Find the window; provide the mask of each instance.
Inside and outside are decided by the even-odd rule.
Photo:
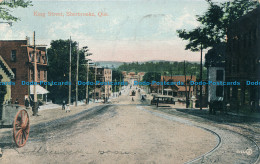
[[[37,63],[40,63],[40,54],[37,54]]]
[[[247,44],[247,35],[245,33],[243,38],[244,42],[244,48],[246,48]]]
[[[31,76],[31,81],[34,81],[34,71],[32,70],[30,70]]]
[[[44,80],[47,80],[47,71],[44,71]]]
[[[16,60],[16,50],[12,50],[11,53],[11,61],[15,62]]]
[[[45,56],[42,56],[43,65],[44,64],[46,64]]]
[[[12,72],[14,73],[14,81],[16,78],[16,68],[12,68]]]
[[[219,81],[223,81],[223,70],[217,70],[216,74],[217,72],[216,80]]]
[[[223,97],[223,86],[216,86],[216,96],[219,97]]]
[[[40,80],[40,71],[38,69],[38,80]]]

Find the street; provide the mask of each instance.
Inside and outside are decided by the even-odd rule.
[[[3,156],[0,160],[0,163],[6,164],[13,163],[116,163],[214,163],[255,163],[259,157],[259,148],[253,141],[231,130],[226,129],[214,122],[204,122],[199,118],[186,117],[182,116],[180,111],[172,111],[165,109],[160,110],[148,105],[148,103],[140,102],[139,93],[134,98],[132,102],[132,96],[129,96],[129,90],[125,90],[119,98],[113,99],[110,104],[99,105],[88,109],[85,109],[78,113],[66,117],[36,124],[31,126],[29,139],[25,147],[19,148],[14,147],[12,143],[11,133],[7,133],[0,137],[5,143],[0,142],[0,146],[3,152]],[[256,135],[259,135],[259,129]]]

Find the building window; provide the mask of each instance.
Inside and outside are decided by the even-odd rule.
[[[247,36],[248,35],[244,34],[244,48],[246,48],[247,44]]]
[[[40,82],[40,71],[38,69],[38,79]]]
[[[47,71],[44,71],[44,80],[47,80]]]
[[[32,70],[30,70],[31,76],[31,81],[34,81],[34,71]]]
[[[217,73],[216,80],[219,81],[223,81],[223,70],[217,70],[216,75]]]
[[[16,60],[16,50],[12,50],[11,53],[11,61],[15,62]]]
[[[223,97],[223,86],[216,86],[216,96],[219,97]]]
[[[12,68],[12,72],[14,73],[14,80],[16,80],[16,68]]]
[[[37,63],[40,63],[40,56],[41,58],[40,54],[37,54]]]
[[[44,64],[46,64],[45,56],[42,56],[43,65]]]

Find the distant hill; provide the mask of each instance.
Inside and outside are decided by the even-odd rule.
[[[128,62],[112,61],[97,61],[93,62],[95,63],[102,67],[113,68],[117,68],[121,65],[123,65],[123,63],[127,63],[127,64],[131,63],[135,63],[138,61],[132,62]],[[147,61],[137,62],[140,64],[150,62],[154,63],[163,62],[168,62],[173,63],[177,61],[173,61],[157,60],[149,60],[151,61]],[[197,61],[199,62],[190,61],[192,62],[188,61],[190,63],[194,63],[198,64],[201,62]]]

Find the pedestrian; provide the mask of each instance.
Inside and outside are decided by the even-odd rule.
[[[29,106],[29,102],[28,98],[26,98],[25,103],[26,108],[30,107]]]
[[[65,105],[66,105],[64,100],[63,99],[62,106],[62,110],[65,110]]]
[[[19,104],[18,99],[16,99],[15,104]]]
[[[71,111],[70,110],[69,104],[67,104],[65,109],[66,113]]]

